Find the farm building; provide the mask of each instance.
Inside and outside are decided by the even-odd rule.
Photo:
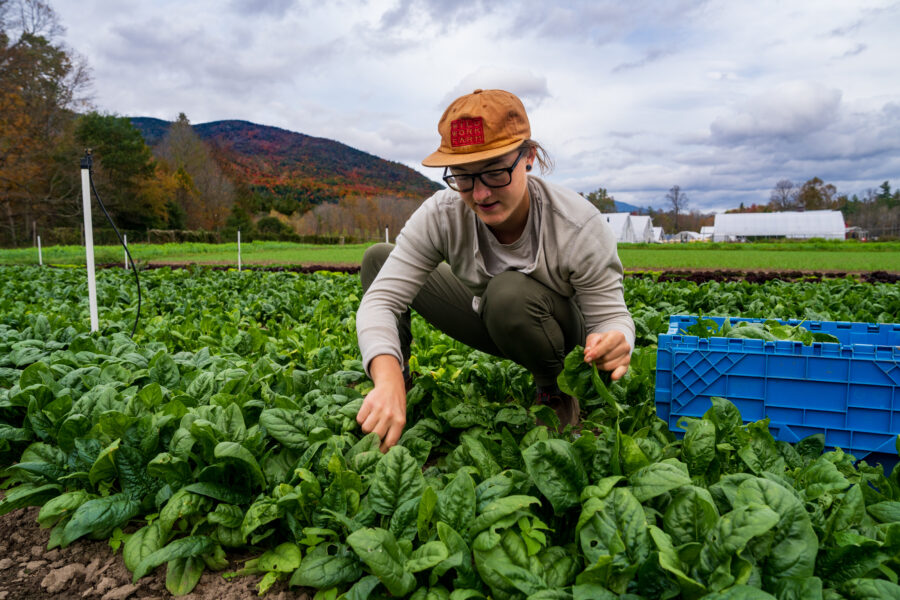
[[[613,230],[616,236],[617,242],[622,243],[631,243],[635,242],[634,232],[631,221],[631,215],[628,213],[604,213],[602,216],[607,222]]]
[[[655,226],[651,229],[653,229],[653,237],[652,241],[655,243],[660,243],[665,241],[665,234],[662,226]]]
[[[694,231],[690,231],[686,230],[673,235],[671,239],[677,242],[692,242],[701,241],[702,239],[699,233]]]
[[[868,231],[860,227],[856,226],[846,227],[846,239],[853,239],[866,240],[868,237]]]
[[[714,226],[702,226],[700,231],[700,235],[703,240],[708,241],[713,239],[714,231]]]
[[[653,225],[650,217],[645,215],[630,215],[634,237],[634,241],[638,243],[649,243],[653,241]]]
[[[838,211],[823,210],[819,211],[763,213],[748,213],[716,214],[715,219],[713,241],[725,241],[758,237],[816,238],[835,239],[845,239],[845,225],[842,213]]]

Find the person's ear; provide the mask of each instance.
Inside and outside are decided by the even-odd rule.
[[[534,147],[530,147],[527,154],[526,158],[528,162],[526,164],[526,171],[530,172],[533,167],[533,162],[537,156],[537,149]]]

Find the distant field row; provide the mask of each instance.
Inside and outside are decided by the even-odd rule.
[[[900,272],[900,252],[825,252],[818,250],[752,250],[737,252],[713,249],[703,252],[679,248],[651,249],[619,248],[619,255],[626,270],[721,269],[747,271],[763,270],[768,271],[841,271],[845,272],[878,271]]]
[[[370,244],[325,245],[301,244],[286,242],[254,242],[241,244],[241,255],[243,264],[359,264],[365,250]],[[128,245],[135,261],[141,263],[168,264],[237,264],[238,251],[236,243],[218,244],[185,243],[181,244],[140,244]],[[44,263],[63,265],[84,265],[86,260],[84,246],[55,246],[41,249]],[[37,248],[0,250],[0,265],[17,265],[34,264],[38,262]],[[95,246],[95,260],[97,264],[124,263],[125,257],[122,246]]]
[[[900,243],[801,242],[797,243],[736,244],[619,245],[619,254],[626,270],[722,269],[739,270],[868,271],[900,272]],[[244,265],[358,265],[368,244],[338,245],[317,245],[282,242],[253,242],[241,246],[241,260]],[[138,263],[237,265],[237,244],[136,244],[129,247]],[[44,264],[63,265],[85,265],[85,251],[81,246],[56,246],[42,249]],[[36,248],[0,250],[0,265],[17,265],[38,264],[38,252]],[[95,248],[96,264],[124,263],[123,248],[115,246],[99,246]]]

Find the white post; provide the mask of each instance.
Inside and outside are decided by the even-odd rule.
[[[42,266],[42,258],[41,239],[39,235],[37,237],[37,243],[39,262],[39,266]]]
[[[241,237],[240,230],[238,230],[237,234],[237,238],[238,260],[238,272],[242,271],[241,270]]]
[[[127,270],[128,268],[128,263],[127,242],[127,234],[123,234],[123,245],[126,249],[124,253],[124,269]]]
[[[88,281],[89,305],[91,328],[91,332],[99,331],[99,324],[97,303],[96,282],[94,258],[94,251],[92,229],[90,174],[90,167],[83,160],[81,169],[82,179],[83,205],[84,217],[84,232]]]
[[[389,229],[387,225],[385,228],[385,243],[388,243],[389,241]]]

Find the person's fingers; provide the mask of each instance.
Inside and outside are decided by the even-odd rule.
[[[403,424],[395,422],[391,427],[383,438],[383,442],[381,446],[381,451],[386,452],[398,442],[403,430]]]
[[[585,361],[592,362],[604,357],[612,350],[618,346],[625,341],[624,334],[616,331],[595,334],[593,346],[586,350],[585,355]]]
[[[374,430],[379,436],[380,440],[384,440],[390,427],[390,421],[384,417],[378,424]]]
[[[387,450],[398,442],[406,423],[405,404],[402,394],[398,396],[389,385],[386,389],[378,388],[372,390],[365,398],[357,414],[356,419],[364,433],[376,433],[382,441],[381,448],[383,452]]]
[[[592,333],[587,336],[584,346],[585,353],[592,351],[596,344],[602,340],[602,334]]]
[[[359,410],[356,419],[358,423],[362,426],[365,421],[371,412],[371,403],[364,400],[364,401]],[[364,432],[366,430],[363,428]]]
[[[628,365],[623,365],[616,368],[612,371],[610,376],[612,380],[617,380],[621,378],[626,374],[628,369]]]
[[[585,354],[586,358],[595,357],[604,340],[604,334],[593,334],[586,339]]]
[[[599,342],[589,350],[585,351],[585,362],[595,362],[605,354],[605,350],[603,348],[603,343]]]
[[[608,352],[617,345],[617,337],[611,332],[603,334],[601,338],[595,346],[594,352],[600,355],[602,355]]]
[[[383,432],[378,430],[380,425],[381,425],[382,419],[378,411],[372,411],[368,416],[362,425],[362,429],[365,433],[378,432],[379,437],[383,437]]]
[[[599,369],[610,372],[622,366],[626,366],[630,364],[630,356],[626,355],[615,359],[611,359],[599,361],[596,363]]]
[[[604,354],[597,358],[607,361],[619,360],[630,354],[630,347],[626,342],[612,347]]]
[[[618,335],[610,336],[606,338],[595,346],[591,351],[585,353],[585,362],[596,362],[600,367],[600,363],[618,359],[630,355],[631,349],[623,334],[618,333]]]

